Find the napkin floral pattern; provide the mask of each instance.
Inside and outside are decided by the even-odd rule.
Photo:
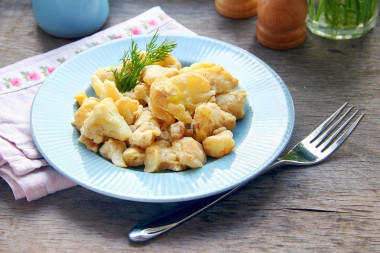
[[[132,19],[100,32],[96,34],[62,47],[45,54],[42,60],[36,59],[35,62],[30,63],[31,59],[20,68],[21,62],[4,68],[0,72],[0,94],[16,91],[25,88],[41,83],[61,64],[75,55],[88,49],[115,39],[126,38],[133,36],[151,33],[157,29],[164,33],[169,28],[172,34],[174,28],[181,28],[175,29],[178,33],[195,34],[182,26],[170,17],[157,6],[140,15]]]
[[[195,34],[171,18],[159,7],[155,7],[131,19],[85,38],[61,47],[44,54],[32,57],[0,69],[0,175],[10,186],[16,200],[26,197],[28,201],[35,200],[60,190],[75,186],[75,183],[65,178],[52,168],[43,158],[34,145],[30,130],[30,111],[34,97],[40,86],[60,65],[74,56],[93,47],[116,39],[132,37],[138,35],[153,33],[158,29],[160,34]]]

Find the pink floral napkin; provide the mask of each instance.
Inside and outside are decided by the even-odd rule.
[[[196,34],[186,28],[167,15],[160,7],[155,7],[131,19],[85,38],[43,54],[29,58],[0,69],[0,175],[10,186],[16,199],[26,198],[29,202],[60,190],[75,186],[75,183],[66,178],[53,169],[43,158],[33,143],[30,130],[30,110],[35,95],[40,86],[53,71],[61,64],[75,55],[92,47],[116,39],[138,35],[151,33],[158,29],[160,34]]]

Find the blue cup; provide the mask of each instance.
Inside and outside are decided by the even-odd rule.
[[[35,18],[39,27],[47,33],[54,36],[64,38],[80,38],[91,34],[99,30],[104,24],[109,14],[109,7],[108,0],[32,0],[33,9]]]

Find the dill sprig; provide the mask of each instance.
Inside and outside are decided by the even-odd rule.
[[[139,78],[140,74],[144,67],[163,60],[168,57],[171,52],[177,45],[174,40],[170,40],[167,38],[159,45],[156,44],[158,37],[157,31],[153,36],[150,42],[146,44],[145,54],[139,51],[136,43],[132,38],[131,42],[131,46],[126,53],[125,51],[121,60],[121,69],[116,69],[112,71],[115,78],[116,86],[121,93],[124,93],[133,89],[139,82]]]

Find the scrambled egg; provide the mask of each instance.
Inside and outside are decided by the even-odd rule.
[[[239,81],[221,66],[214,63],[206,62],[195,63],[188,67],[182,67],[180,63],[172,54],[164,60],[145,67],[140,74],[140,83],[131,91],[122,94],[117,89],[112,71],[120,69],[120,66],[102,68],[97,70],[92,77],[91,82],[97,97],[88,97],[83,90],[74,97],[80,106],[75,114],[73,123],[80,132],[79,142],[83,143],[88,149],[94,152],[98,152],[105,158],[112,161],[115,166],[122,167],[144,166],[144,172],[156,172],[164,170],[180,171],[190,168],[200,168],[207,162],[207,156],[220,158],[232,152],[235,146],[231,130],[235,128],[236,120],[244,117],[244,99],[248,96],[244,90],[235,90]]]

